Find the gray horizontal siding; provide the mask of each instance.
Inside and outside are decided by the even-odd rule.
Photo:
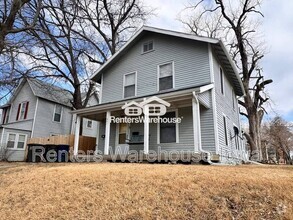
[[[236,147],[235,144],[235,139],[230,139],[234,136],[233,123],[240,129],[241,129],[239,118],[239,111],[237,103],[233,109],[232,94],[233,88],[231,83],[228,79],[224,73],[224,96],[221,92],[220,75],[220,63],[217,58],[213,55],[213,61],[215,81],[216,104],[217,114],[218,138],[219,136],[219,153],[223,155],[230,155],[235,154]],[[225,136],[224,125],[223,114],[227,116],[227,121],[228,143],[228,147],[225,143]],[[236,98],[235,94],[233,98]]]
[[[55,122],[53,121],[53,117],[55,105],[55,103],[39,98],[37,112],[35,122],[35,126],[33,136],[36,137],[47,137],[51,135],[61,135],[70,134],[72,116],[69,112],[72,110],[70,108],[63,106],[62,117],[61,123]]]
[[[159,144],[157,143],[158,127],[157,123],[150,123],[149,130],[149,138],[150,136],[149,145],[149,150],[158,151],[158,147],[160,146],[162,150],[169,151],[173,150],[182,151],[194,151],[193,123],[192,111],[192,107],[190,105],[189,107],[178,108],[178,115],[182,120],[179,126],[179,143],[163,143]],[[201,121],[202,143],[203,149],[211,152],[215,152],[215,137],[213,121],[213,113],[212,109],[207,109],[203,107],[201,109]],[[130,124],[130,135],[133,132],[139,132],[140,136],[144,134],[144,124]],[[101,136],[105,134],[105,121],[102,121],[100,127],[99,150],[104,151],[104,140]],[[111,125],[110,142],[110,146],[114,147],[116,138],[116,124],[112,123]],[[134,150],[139,151],[144,149],[144,145],[142,144],[129,145],[129,150]]]
[[[208,46],[204,43],[159,35],[154,34],[152,35],[146,36],[136,43],[131,49],[110,68],[103,74],[102,103],[120,100],[123,98],[123,75],[132,72],[137,71],[137,96],[144,96],[157,93],[157,66],[170,61],[174,61],[175,75],[175,89],[178,89],[193,86],[198,86],[210,82],[210,71],[208,53]],[[145,54],[141,54],[142,43],[150,40],[154,40],[154,51]]]

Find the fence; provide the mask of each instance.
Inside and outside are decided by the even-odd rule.
[[[29,138],[27,144],[31,144],[50,145],[69,145],[71,150],[72,149],[73,149],[74,144],[74,140],[75,136],[73,135],[59,135],[61,136],[56,136],[37,138]],[[92,150],[94,151],[96,147],[96,138],[93,137],[81,136],[79,138],[79,150],[82,150],[86,152],[88,150]]]

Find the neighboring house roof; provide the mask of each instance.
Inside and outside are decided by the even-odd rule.
[[[104,71],[114,63],[118,59],[124,54],[126,50],[134,45],[144,34],[149,33],[154,33],[166,35],[181,38],[192,40],[209,43],[212,47],[217,55],[220,59],[223,67],[228,76],[233,84],[235,91],[236,95],[241,96],[245,94],[243,87],[243,85],[236,67],[229,54],[222,41],[218,39],[197,36],[193,34],[188,34],[180,32],[173,31],[145,26],[144,26],[134,34],[127,43],[102,66],[99,69],[91,78],[91,79],[96,81],[100,81],[103,70]]]
[[[14,92],[12,97],[7,104],[4,105],[0,107],[1,108],[3,108],[10,105],[18,94],[23,86],[24,86],[27,81],[34,95],[43,99],[51,101],[65,106],[72,107],[71,102],[72,98],[72,94],[68,91],[59,87],[45,82],[37,79],[22,79],[15,91]]]
[[[73,98],[71,93],[68,91],[64,89],[59,87],[45,82],[37,79],[29,79],[27,80],[35,96],[51,101],[56,103],[70,107],[72,107],[71,102],[72,98]]]

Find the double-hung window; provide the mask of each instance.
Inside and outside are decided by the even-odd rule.
[[[16,120],[18,121],[19,120],[23,120],[27,118],[27,117],[29,102],[23,102],[19,104],[17,114]]]
[[[134,73],[125,74],[124,77],[124,90],[123,95],[124,93],[124,98],[132,97],[136,96],[136,81],[137,81],[136,79],[137,75],[136,77],[136,72],[132,72]]]
[[[171,62],[169,63],[168,63],[161,65],[158,66],[158,82],[159,86],[158,90],[161,91],[165,90],[172,89],[174,85],[174,64],[175,63]]]
[[[25,134],[18,134],[12,133],[8,133],[7,148],[10,149],[20,149],[20,150],[25,148],[26,136]]]
[[[57,104],[55,106],[53,120],[55,122],[59,122],[60,124],[62,117],[62,106]]]
[[[149,52],[154,50],[154,46],[153,41],[150,41],[143,44],[143,53]]]

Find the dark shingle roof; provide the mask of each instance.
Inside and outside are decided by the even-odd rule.
[[[70,107],[72,107],[71,102],[72,98],[72,94],[68,91],[64,89],[59,87],[45,82],[37,79],[29,79],[27,80],[35,96],[54,102],[60,104]]]

